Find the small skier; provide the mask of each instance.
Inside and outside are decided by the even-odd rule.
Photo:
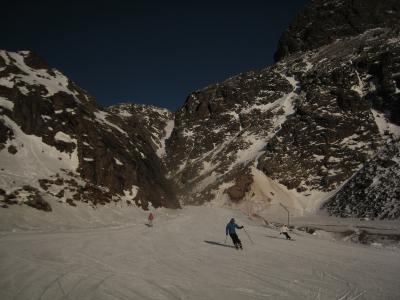
[[[153,225],[153,221],[154,217],[153,213],[150,212],[149,216],[148,217],[148,226],[152,227]]]
[[[288,228],[286,224],[285,223],[281,229],[281,230],[280,234],[284,234],[287,240],[289,240],[293,239],[289,236],[288,232]]]
[[[226,236],[229,234],[231,238],[236,249],[243,249],[241,242],[236,233],[235,229],[241,229],[245,227],[243,226],[239,226],[235,223],[235,219],[233,218],[232,218],[226,227]]]

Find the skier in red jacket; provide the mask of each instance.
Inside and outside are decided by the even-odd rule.
[[[153,213],[150,212],[149,216],[148,217],[148,226],[151,226],[149,227],[153,226],[153,221],[154,217]]]

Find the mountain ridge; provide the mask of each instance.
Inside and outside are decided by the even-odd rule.
[[[318,0],[313,2],[301,12],[282,36],[277,51],[277,63],[260,70],[245,72],[191,93],[178,111],[173,113],[165,109],[130,103],[120,104],[102,109],[89,94],[30,52],[0,52],[0,159],[10,171],[3,167],[2,201],[6,206],[16,203],[30,203],[40,208],[46,207],[39,195],[49,195],[71,205],[76,201],[90,202],[93,206],[112,202],[135,204],[145,209],[162,206],[177,208],[182,204],[209,204],[245,207],[258,215],[273,214],[280,203],[284,203],[298,215],[317,211],[321,205],[332,215],[365,217],[373,212],[373,218],[399,218],[399,206],[394,196],[366,186],[361,178],[376,178],[367,182],[375,182],[385,174],[375,157],[381,151],[385,152],[387,161],[397,161],[396,151],[384,151],[388,144],[396,146],[400,140],[400,25],[394,21],[400,9],[395,1],[380,3],[373,1]],[[39,158],[29,171],[36,182],[11,176],[12,171],[22,173],[23,168],[12,170],[22,152]],[[357,205],[346,206],[344,199],[350,198],[359,203],[364,203],[360,197],[366,190],[371,197],[378,197],[380,201],[367,200],[361,211]],[[326,15],[330,16],[323,30],[332,32],[338,27],[337,34],[326,37],[317,30]],[[24,152],[22,145],[35,141],[36,145],[31,152]],[[339,23],[344,9],[350,11],[343,26]],[[55,153],[50,163],[40,152]],[[369,164],[374,166],[368,176],[362,170]],[[397,174],[398,163],[390,164],[392,174]],[[396,191],[397,180],[385,182]],[[377,204],[385,209],[385,214],[371,207]],[[313,43],[304,38],[304,27]],[[48,170],[39,174],[34,173],[36,168]],[[301,25],[315,18],[308,28]],[[369,22],[365,22],[371,14],[377,15]],[[303,44],[293,46],[292,39]],[[372,6],[378,9],[364,11]]]

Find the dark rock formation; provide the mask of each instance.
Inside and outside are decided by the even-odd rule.
[[[359,35],[369,29],[380,28],[389,28],[398,27],[400,16],[400,2],[396,0],[387,0],[383,1],[371,0],[313,0],[308,6],[299,13],[286,31],[282,35],[278,44],[278,48],[275,54],[275,61],[278,61],[294,53],[303,53],[310,50],[313,50],[338,40]]]
[[[343,217],[355,217],[387,219],[396,219],[400,217],[400,154],[400,141],[390,141],[384,148],[380,150],[376,156],[365,164],[362,169],[355,174],[332,199],[325,203],[324,207],[328,210],[331,215]]]
[[[250,186],[253,182],[253,178],[251,174],[243,174],[236,179],[235,185],[229,187],[226,191],[230,198],[232,202],[237,202],[241,200],[245,197],[246,193],[250,191]]]

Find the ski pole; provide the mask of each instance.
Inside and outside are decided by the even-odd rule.
[[[243,226],[244,231],[248,237],[252,244],[254,244],[254,243],[251,238],[249,234],[247,232]]]
[[[225,238],[224,244],[226,244],[227,238],[227,234]]]

